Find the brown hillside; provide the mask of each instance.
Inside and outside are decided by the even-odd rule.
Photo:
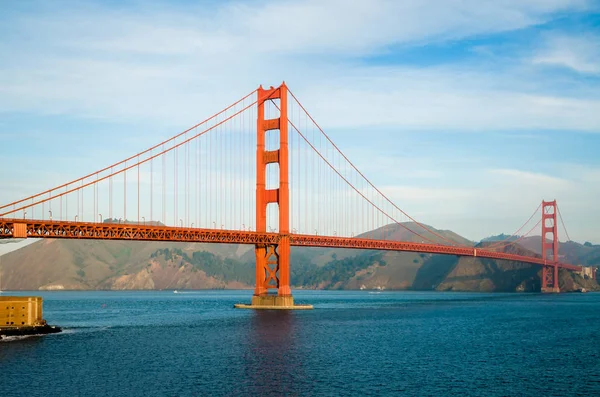
[[[145,270],[150,262],[151,255],[159,248],[178,248],[185,252],[203,250],[225,258],[242,256],[253,247],[211,244],[170,243],[137,241],[69,240],[45,239],[2,256],[2,289],[11,290],[64,289],[112,289],[111,280],[119,280],[113,288],[149,288],[147,281],[141,280],[137,283],[129,282],[130,276]],[[197,288],[211,288],[214,283],[207,281],[206,286],[199,281],[192,284]]]
[[[445,230],[438,230],[428,225],[421,226],[412,222],[406,222],[399,224],[391,224],[360,235],[358,237],[412,242],[427,243],[427,240],[442,244],[449,244],[445,239],[453,242],[458,245],[473,246],[473,242],[451,231]],[[443,239],[437,236],[424,228],[426,228],[445,238]],[[421,236],[420,238],[417,234]]]

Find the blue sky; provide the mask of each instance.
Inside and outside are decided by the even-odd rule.
[[[5,166],[0,172],[0,202],[4,203],[75,178],[144,149],[191,126],[260,85],[277,85],[284,79],[342,150],[406,212],[440,229],[451,229],[473,240],[517,229],[543,199],[558,199],[572,239],[600,243],[600,156],[600,2],[584,0],[500,0],[308,1],[255,1],[99,2],[9,2],[0,15],[0,135]]]

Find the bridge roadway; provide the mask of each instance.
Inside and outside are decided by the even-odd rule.
[[[241,244],[277,244],[284,235],[277,233],[264,233],[245,231],[159,226],[128,223],[95,223],[41,220],[15,219],[0,219],[0,238],[55,238],[78,239],[157,241],[212,243]],[[554,263],[547,263],[540,258],[517,255],[466,246],[453,246],[397,241],[298,234],[289,234],[291,246],[343,248],[415,252],[508,260],[553,267]],[[582,267],[558,262],[559,267],[574,271],[581,271]]]

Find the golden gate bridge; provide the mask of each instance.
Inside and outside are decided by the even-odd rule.
[[[558,270],[582,271],[583,267],[559,261],[558,219],[565,227],[556,201],[542,201],[528,220],[511,236],[483,247],[462,244],[419,222],[400,208],[353,164],[317,123],[284,82],[280,87],[258,88],[214,115],[173,137],[121,161],[69,182],[16,201],[0,206],[0,238],[43,238],[139,240],[245,244],[255,245],[256,259],[256,287],[252,302],[259,306],[267,301],[283,307],[294,305],[290,285],[290,246],[325,247],[419,252],[517,261],[541,266],[541,291],[559,293]],[[509,252],[510,248],[537,230],[541,231],[541,254],[521,255]],[[411,237],[410,242],[392,239],[392,226],[404,229]]]

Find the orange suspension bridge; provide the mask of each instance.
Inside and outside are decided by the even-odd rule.
[[[75,180],[16,201],[0,206],[0,238],[49,238],[138,240],[244,244],[254,244],[256,257],[256,285],[253,302],[260,305],[261,297],[277,297],[282,305],[293,304],[290,282],[290,246],[296,246],[405,251],[498,259],[535,264],[542,267],[541,290],[558,292],[558,268],[581,272],[582,267],[560,262],[558,254],[558,217],[562,221],[556,201],[543,201],[526,223],[507,239],[480,248],[461,245],[413,219],[382,192],[348,159],[316,122],[285,84],[267,89],[260,87],[211,117],[183,132],[133,156]],[[507,253],[505,249],[541,227],[541,255],[524,256]],[[391,226],[405,229],[420,243],[391,240]],[[532,224],[531,230],[518,236]]]

